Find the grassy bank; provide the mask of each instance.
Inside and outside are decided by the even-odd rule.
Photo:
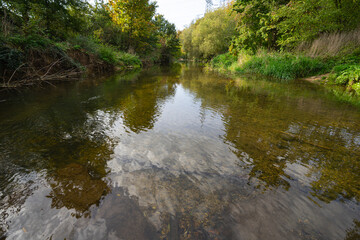
[[[210,66],[215,69],[225,71],[229,71],[235,73],[255,73],[282,79],[288,80],[310,76],[326,72],[327,66],[328,65],[317,59],[313,59],[309,57],[301,56],[296,56],[289,53],[284,54],[278,53],[262,53],[254,55],[249,55],[243,54],[238,57],[231,56],[227,53],[216,57],[212,60]]]
[[[360,49],[359,49],[349,54],[341,56],[323,57],[311,57],[304,54],[285,53],[275,52],[261,52],[255,55],[241,54],[237,57],[233,56],[228,53],[213,58],[209,64],[209,67],[216,70],[236,74],[246,74],[250,73],[259,74],[287,81],[319,75],[328,74],[327,77],[323,77],[323,82],[329,85],[336,85],[343,86],[352,95],[360,95]]]
[[[0,87],[15,87],[23,85],[62,80],[67,80],[78,77],[85,72],[89,74],[106,73],[117,70],[132,68],[136,68],[153,64],[170,64],[180,53],[179,40],[175,25],[166,20],[164,16],[156,13],[157,3],[146,0],[138,2],[134,8],[131,4],[126,4],[119,0],[113,1],[86,1],[82,0],[60,1],[16,0],[1,0],[0,8]]]
[[[142,65],[140,60],[137,56],[119,51],[115,47],[103,44],[89,37],[76,36],[64,42],[56,42],[40,35],[33,34],[28,36],[20,35],[13,35],[6,37],[0,37],[0,81],[1,87],[15,87],[40,83],[45,82],[69,80],[78,78],[85,73],[93,75],[131,68],[138,68]]]
[[[80,36],[78,36],[66,42],[57,44],[57,46],[63,46],[63,50],[67,51],[67,50],[72,48],[77,49],[84,50],[89,53],[94,54],[100,59],[108,63],[118,67],[127,68],[139,68],[142,64],[138,56],[120,51],[113,46],[100,43],[91,38]]]
[[[252,73],[259,74],[287,81],[295,79],[317,76],[322,76],[312,78],[312,80],[317,79],[326,84],[331,86],[335,85],[341,87],[345,90],[343,94],[338,94],[343,100],[355,96],[360,97],[360,27],[352,31],[348,31],[320,34],[315,40],[307,42],[303,42],[291,51],[274,52],[263,51],[259,51],[255,54],[244,53],[244,50],[240,51],[236,57],[228,53],[217,56],[210,61],[209,67],[216,70],[229,72],[237,74]]]

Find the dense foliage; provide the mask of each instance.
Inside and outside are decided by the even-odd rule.
[[[288,0],[236,0],[231,2],[229,6],[225,8],[220,8],[206,14],[203,18],[199,19],[184,30],[181,36],[183,47],[183,51],[192,57],[207,59],[219,54],[224,53],[228,50],[232,53],[236,55],[245,51],[255,54],[259,49],[278,50],[293,50],[301,44],[312,41],[324,34],[339,32],[348,32],[359,27],[360,23],[360,19],[358,15],[360,11],[360,0],[306,0],[302,1]]]
[[[49,0],[2,0],[0,7],[1,9],[2,25],[3,34],[7,35],[13,32],[11,31],[20,32],[26,34],[36,33],[51,36],[55,39],[64,39],[73,33],[81,31],[86,23],[86,14],[88,14],[90,10],[90,6],[83,0],[59,0],[55,1]]]
[[[125,56],[122,52],[135,54],[143,58],[153,54],[152,62],[161,62],[163,58],[170,59],[178,54],[179,42],[175,27],[162,17],[155,16],[156,4],[147,0],[127,1],[123,0],[97,1],[95,5],[91,5],[85,0],[0,0],[0,14],[1,22],[0,41],[5,46],[22,51],[30,47],[39,47],[44,48],[43,42],[52,45],[56,45],[64,49],[81,47],[100,56],[103,60],[114,63],[119,55]]]
[[[277,30],[274,24],[274,18],[272,14],[272,10],[278,8],[279,5],[287,1],[275,1],[253,0],[236,0],[233,5],[233,11],[237,13],[239,17],[239,21],[237,23],[237,30],[239,35],[233,39],[233,43],[231,47],[231,51],[236,52],[243,50],[247,50],[256,51],[256,49],[264,47],[267,48],[271,48],[275,47],[276,43],[277,35]]]
[[[122,32],[127,33],[126,46],[130,49],[139,52],[146,52],[150,50],[151,46],[149,42],[152,33],[155,29],[152,19],[155,14],[156,6],[154,2],[150,3],[149,0],[109,0],[109,3],[106,7],[114,23],[115,23],[121,28]]]
[[[235,73],[258,73],[264,75],[286,80],[316,76],[320,76],[310,80],[319,79],[325,82],[342,86],[352,95],[356,94],[360,95],[360,18],[358,14],[360,10],[360,0],[233,0],[227,7],[217,9],[208,13],[202,18],[196,21],[183,31],[180,37],[182,44],[183,50],[188,58],[209,61],[209,66],[214,69],[229,71]]]
[[[352,63],[344,63],[346,64],[337,65],[333,68],[328,79],[330,83],[343,86],[346,86],[349,91],[353,90],[356,94],[360,95],[360,64]]]
[[[160,57],[160,62],[164,64],[170,63],[172,59],[172,58],[176,58],[180,57],[181,52],[180,51],[180,42],[176,29],[175,25],[169,22],[165,19],[163,15],[157,15],[154,19],[154,24],[156,29],[155,34],[156,38],[159,40],[158,43],[158,53]]]
[[[233,6],[233,10],[240,15],[237,27],[239,33],[238,37],[234,38],[233,47],[234,52],[238,52],[244,49],[248,49],[254,52],[259,48],[276,49],[291,49],[299,45],[300,43],[313,40],[321,34],[339,31],[349,31],[358,27],[360,23],[360,19],[358,16],[360,9],[360,0],[306,0],[302,1],[288,0],[274,0],[270,1],[258,0],[236,0]]]
[[[206,13],[204,17],[192,23],[190,27],[186,29],[182,32],[180,37],[183,49],[183,50],[187,55],[188,58],[193,58],[210,59],[218,54],[225,53],[228,49],[231,43],[232,39],[236,34],[236,29],[235,31],[236,23],[235,14],[231,14],[231,8],[227,7],[224,7],[211,12]]]

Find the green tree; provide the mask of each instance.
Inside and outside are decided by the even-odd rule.
[[[83,26],[81,16],[87,13],[88,5],[84,0],[55,0],[57,1],[49,0],[2,0],[4,5],[8,10],[14,23],[26,34],[31,33],[45,33],[54,38],[60,38],[64,39],[72,32],[77,32],[81,30]]]
[[[109,44],[115,46],[116,46],[120,49],[125,50],[125,46],[127,43],[127,36],[122,30],[120,26],[113,22],[109,12],[107,9],[107,4],[101,3],[96,3],[95,7],[92,8],[91,16],[88,18],[87,27],[88,25],[87,33],[91,33],[95,39],[103,43]]]
[[[194,46],[192,44],[192,35],[194,30],[195,30],[197,23],[195,22],[193,22],[189,27],[183,30],[180,34],[180,40],[182,48],[182,53],[188,57],[189,58],[195,57],[195,56],[199,55],[196,51]]]
[[[239,34],[233,41],[232,49],[236,52],[246,49],[255,52],[260,48],[273,49],[290,49],[295,47],[302,42],[313,40],[322,33],[329,33],[339,31],[347,31],[352,30],[360,25],[360,19],[357,14],[360,10],[360,0],[304,0],[300,1],[290,0],[236,0],[233,6],[233,10],[239,15],[237,30]]]
[[[148,44],[146,40],[150,38],[151,34],[154,29],[154,25],[152,21],[151,21],[155,14],[156,6],[154,2],[150,3],[149,0],[109,0],[108,10],[113,21],[121,27],[122,31],[128,33],[128,40],[127,44],[129,50],[133,49],[137,52],[142,53],[146,51],[152,47]]]
[[[183,49],[188,55],[191,58],[209,59],[219,54],[227,52],[231,43],[232,39],[236,34],[235,28],[236,26],[236,22],[235,15],[230,14],[231,12],[229,8],[225,7],[211,12],[206,13],[205,16],[194,23],[187,29],[182,32],[181,41],[182,41]]]
[[[239,15],[237,30],[239,35],[235,38],[233,43],[232,48],[236,52],[243,49],[250,50],[254,52],[259,48],[273,49],[277,47],[276,43],[278,36],[278,32],[276,26],[276,20],[273,16],[273,11],[279,7],[287,4],[290,0],[274,0],[270,1],[266,0],[236,0],[233,6],[233,10]]]
[[[83,26],[83,21],[82,16],[87,13],[88,8],[88,4],[82,0],[59,0],[55,1],[49,0],[41,0],[37,2],[34,14],[38,16],[38,21],[42,24],[47,34],[64,39],[72,32],[80,32]]]
[[[33,0],[28,0],[30,1],[24,0],[12,0],[14,1],[6,0],[2,0],[0,4],[1,4],[2,12],[3,12],[10,15],[8,17],[12,19],[14,23],[15,23],[24,29],[27,27],[30,19],[30,14],[31,8],[34,3],[37,3]]]
[[[177,33],[175,25],[169,22],[165,19],[163,15],[156,15],[154,19],[154,24],[156,27],[156,33],[160,47],[160,62],[163,64],[167,64],[171,62],[173,57],[174,58],[179,57],[180,55],[180,41],[177,35]]]
[[[359,26],[360,20],[358,14],[360,11],[360,0],[305,0],[303,1],[292,1],[288,4],[281,7],[274,12],[274,17],[278,22],[277,28],[280,34],[280,37],[277,43],[283,48],[290,48],[296,46],[300,43],[306,41],[310,41],[316,38],[320,33],[328,33],[338,31],[347,31],[352,30]]]

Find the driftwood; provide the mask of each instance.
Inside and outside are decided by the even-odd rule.
[[[32,66],[30,66],[25,63],[19,66],[11,75],[7,80],[3,76],[3,82],[0,86],[2,88],[15,88],[21,86],[27,85],[31,85],[45,83],[52,85],[54,85],[49,82],[54,81],[67,81],[79,78],[79,77],[82,72],[79,68],[75,67],[68,69],[62,69],[61,64],[67,59],[61,58],[48,65],[39,69],[36,69]],[[58,66],[60,70],[55,72],[53,71],[55,66]],[[17,73],[22,77],[15,80],[14,79]]]
[[[11,81],[15,74],[19,69],[25,65],[26,64],[23,64],[21,65],[13,72],[11,76],[7,82],[7,85],[9,85],[10,81]]]

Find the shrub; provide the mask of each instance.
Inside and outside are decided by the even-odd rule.
[[[352,88],[353,88],[358,95],[360,95],[360,82],[356,82],[358,83],[353,84]]]
[[[13,35],[5,39],[6,42],[14,47],[23,48],[21,49],[38,48],[42,48],[50,46],[53,42],[49,39],[40,35],[33,34],[25,37],[21,35]]]
[[[127,53],[120,53],[118,56],[118,61],[122,62],[125,66],[129,66],[140,67],[142,64],[138,56]]]
[[[24,56],[22,52],[17,49],[15,49],[5,46],[0,46],[0,72],[3,72],[5,69],[14,70],[20,66],[23,62],[23,60]]]
[[[225,53],[227,54],[222,54],[217,56],[211,60],[211,67],[215,68],[224,69],[226,70],[237,61],[237,57],[230,54],[231,53]]]
[[[259,55],[256,55],[252,57],[247,61],[240,66],[243,72],[257,73],[278,78],[287,80],[310,76],[322,73],[326,70],[327,66],[326,64],[317,59],[304,56],[296,56],[289,54],[263,54]]]
[[[100,45],[97,50],[97,54],[99,57],[100,58],[105,61],[112,64],[116,64],[117,62],[117,58],[116,49],[115,51],[112,47],[104,45]]]
[[[66,51],[70,49],[70,44],[67,42],[58,42],[54,44],[55,46],[65,52]],[[75,48],[75,47],[76,46],[72,47]]]
[[[350,65],[346,64],[348,65],[342,65],[336,66],[333,68],[332,75],[330,79],[334,81],[335,83],[339,85],[343,85],[352,84],[360,82],[360,65]]]
[[[94,39],[87,37],[79,35],[70,40],[70,42],[74,47],[75,48],[79,49],[81,48],[87,51],[92,53],[96,53],[96,52],[99,47],[99,43],[97,43]]]
[[[118,64],[126,66],[141,67],[141,61],[137,56],[119,51],[115,47],[97,42],[96,40],[88,37],[80,36],[80,35],[69,41],[73,44],[73,48],[78,49],[83,49],[87,51],[97,55],[101,59],[111,64]]]

